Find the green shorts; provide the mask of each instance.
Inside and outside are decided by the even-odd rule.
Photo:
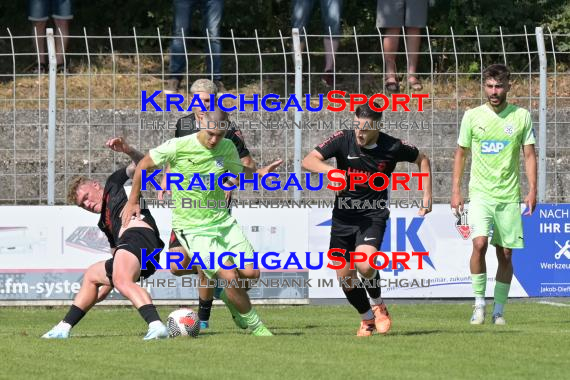
[[[524,248],[522,221],[520,203],[498,203],[480,200],[470,200],[468,211],[468,222],[472,231],[472,238],[483,236],[492,236],[491,241],[491,245],[507,248]]]
[[[238,271],[241,267],[241,257],[249,259],[254,259],[253,248],[249,242],[235,219],[230,216],[227,220],[214,226],[197,229],[187,230],[174,230],[175,234],[179,241],[188,253],[190,258],[198,252],[204,265],[201,269],[208,278],[214,278],[218,270],[221,268],[218,262],[218,258],[225,252],[231,252],[237,256],[235,257],[225,255],[224,265],[235,264]],[[248,261],[243,265],[252,265],[253,263]],[[196,266],[200,261],[194,260]],[[243,256],[240,252],[244,252]]]

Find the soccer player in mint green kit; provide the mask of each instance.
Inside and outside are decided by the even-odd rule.
[[[138,163],[134,176],[131,193],[122,215],[123,224],[127,224],[133,216],[138,217],[140,213],[139,200],[142,178],[142,170],[147,170],[170,163],[171,173],[181,173],[184,177],[180,187],[187,189],[195,173],[205,178],[205,191],[195,183],[191,190],[179,190],[172,184],[172,196],[175,206],[173,210],[172,227],[178,239],[183,245],[187,252],[200,252],[200,257],[205,265],[202,272],[209,278],[225,279],[229,283],[240,278],[258,278],[260,274],[259,269],[254,269],[251,262],[246,262],[241,270],[240,252],[245,252],[244,258],[250,259],[254,257],[252,247],[234,217],[230,215],[225,207],[215,208],[182,208],[182,199],[187,197],[204,205],[213,200],[217,202],[225,200],[225,191],[216,185],[212,191],[207,179],[212,172],[216,178],[228,171],[234,174],[244,172],[247,179],[252,178],[254,171],[242,164],[235,146],[230,140],[224,138],[226,129],[217,127],[221,121],[227,121],[227,114],[216,107],[215,111],[208,112],[201,123],[207,124],[209,128],[203,128],[197,133],[183,137],[172,139],[153,149]],[[268,336],[273,335],[265,326],[251,305],[246,289],[229,286],[223,290],[220,297],[228,308],[237,326],[243,329],[249,328],[254,336]],[[235,264],[237,269],[223,269],[218,264],[217,257],[225,252],[233,252],[237,257],[228,259],[224,264],[228,266]],[[278,167],[283,161],[279,160],[257,171],[260,177]],[[210,252],[214,252],[213,263],[210,264]]]
[[[475,306],[470,324],[483,324],[485,319],[485,295],[487,279],[485,255],[488,247],[488,236],[492,232],[491,244],[495,246],[498,264],[494,294],[493,324],[505,325],[504,310],[513,274],[512,258],[512,249],[524,247],[522,223],[520,207],[519,158],[522,147],[526,172],[530,190],[524,200],[527,206],[527,210],[524,215],[531,215],[536,205],[536,193],[537,171],[535,148],[535,139],[529,110],[507,103],[507,94],[510,89],[510,74],[506,66],[494,63],[483,71],[484,87],[488,102],[478,107],[465,112],[461,125],[457,148],[454,161],[451,206],[455,213],[463,212],[464,200],[461,194],[461,184],[467,151],[471,150],[472,159],[469,192],[470,199],[468,221],[472,231],[473,250],[470,262],[470,267],[475,298]]]

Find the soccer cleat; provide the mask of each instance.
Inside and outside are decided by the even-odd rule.
[[[495,325],[506,325],[506,321],[503,316],[504,315],[498,314],[494,314],[492,318],[492,323]]]
[[[485,319],[485,307],[476,305],[475,306],[470,322],[470,324],[475,325],[480,325],[484,323]]]
[[[235,307],[228,299],[225,290],[223,290],[220,295],[220,299],[222,299],[222,300],[227,307],[231,314],[234,322],[238,328],[243,329],[247,329],[248,325],[246,321],[242,318],[240,314]]]
[[[255,336],[273,336],[273,335],[270,330],[268,330],[262,323],[261,325],[256,328],[256,329],[252,331],[252,335]]]
[[[373,305],[372,310],[374,314],[374,321],[377,332],[381,334],[387,334],[391,327],[391,318],[386,306],[383,302],[382,304],[378,305]]]
[[[209,321],[200,321],[200,330],[209,328]]]
[[[372,318],[371,320],[362,320],[359,328],[357,332],[357,336],[361,337],[365,337],[372,336],[373,333],[375,329],[375,322]]]
[[[148,332],[147,333],[143,340],[162,339],[168,338],[168,336],[169,336],[167,327],[163,324],[161,322],[161,324],[155,327],[154,328],[149,326]]]
[[[43,339],[65,339],[69,338],[70,334],[70,330],[63,329],[59,328],[56,324],[56,326],[42,336]]]

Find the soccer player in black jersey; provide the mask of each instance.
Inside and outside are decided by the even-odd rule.
[[[206,287],[207,283],[205,278],[201,272],[196,268],[188,269],[179,269],[175,262],[171,266],[171,273],[177,276],[181,276],[198,273],[203,286],[198,289],[199,295],[199,308],[198,313],[200,321],[201,329],[208,328],[211,308],[214,296],[214,289]],[[230,123],[226,131],[225,138],[229,139],[233,142],[237,149],[240,159],[245,166],[255,170],[255,164],[246,145],[240,130],[236,128],[235,124]],[[193,113],[178,120],[176,125],[175,138],[179,138],[199,132],[198,122],[203,120],[205,113],[198,108],[193,108]],[[190,89],[192,96],[198,95],[207,109],[210,109],[210,94],[217,94],[218,90],[215,84],[211,80],[205,79],[199,79],[194,82]],[[178,252],[183,253],[184,257],[181,263],[182,268],[186,268],[190,262],[190,258],[172,230],[170,237],[168,252]],[[166,175],[163,175],[161,186],[164,190],[166,187]],[[231,198],[231,193],[229,190],[226,194],[226,199],[230,204]],[[165,191],[158,191],[158,198],[163,199]],[[165,172],[169,172],[168,166]],[[233,184],[237,185],[237,181]]]
[[[358,336],[371,336],[374,330],[386,335],[391,326],[391,318],[381,296],[379,282],[380,276],[378,270],[372,268],[368,262],[356,263],[356,270],[350,270],[349,259],[349,251],[363,252],[368,257],[380,249],[390,211],[386,208],[366,208],[353,207],[353,201],[357,204],[374,201],[387,200],[387,191],[377,191],[371,188],[368,183],[355,186],[353,191],[350,190],[350,181],[347,177],[347,187],[336,195],[332,218],[330,249],[344,250],[344,254],[333,252],[333,256],[343,256],[346,261],[345,267],[337,271],[337,276],[346,280],[342,282],[343,290],[350,304],[356,308],[362,317],[361,325],[357,333]],[[303,159],[303,167],[311,172],[326,173],[335,168],[324,161],[335,157],[338,168],[349,173],[356,172],[370,175],[380,172],[390,177],[398,162],[406,161],[416,163],[422,173],[428,173],[428,179],[423,181],[424,191],[422,206],[428,206],[419,210],[419,215],[423,216],[431,211],[431,172],[429,159],[414,146],[379,131],[382,114],[371,109],[369,105],[365,104],[357,108],[355,114],[355,121],[359,125],[353,130],[339,130],[318,146]],[[384,184],[382,178],[375,178],[374,185],[380,187]],[[357,272],[365,279],[364,286],[357,276]],[[372,308],[368,297],[367,292],[372,302]]]
[[[149,254],[156,249],[164,249],[164,244],[160,238],[158,229],[152,216],[148,210],[142,210],[140,219],[133,218],[126,227],[122,227],[120,214],[128,199],[123,186],[127,180],[133,176],[136,165],[144,155],[131,147],[121,138],[114,138],[107,141],[106,146],[115,151],[125,153],[132,159],[133,163],[114,172],[107,180],[104,188],[96,181],[81,177],[76,178],[70,183],[68,201],[90,212],[101,214],[98,226],[107,236],[113,257],[105,261],[98,262],[90,266],[85,273],[81,288],[67,314],[62,321],[42,337],[64,339],[69,337],[71,328],[79,322],[94,304],[105,299],[113,287],[132,302],[149,326],[144,340],[168,338],[167,328],[162,322],[148,292],[137,284],[138,279],[150,277],[156,270],[152,265],[146,270],[141,271],[141,249],[146,249]]]

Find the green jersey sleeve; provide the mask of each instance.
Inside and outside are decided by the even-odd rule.
[[[149,153],[150,157],[153,161],[156,166],[160,166],[163,165],[167,162],[173,162],[176,156],[177,147],[176,138],[169,140],[155,148],[150,150]]]
[[[243,172],[243,168],[244,166],[239,157],[238,151],[234,144],[230,142],[226,151],[224,162],[224,168],[230,172],[235,174]]]
[[[524,126],[523,138],[522,145],[529,145],[536,144],[536,142],[534,134],[534,129],[533,129],[531,117],[529,112],[526,112],[526,114]]]
[[[472,126],[470,112],[466,111],[464,115],[461,123],[459,137],[457,143],[460,146],[468,148],[471,148],[472,142]]]

